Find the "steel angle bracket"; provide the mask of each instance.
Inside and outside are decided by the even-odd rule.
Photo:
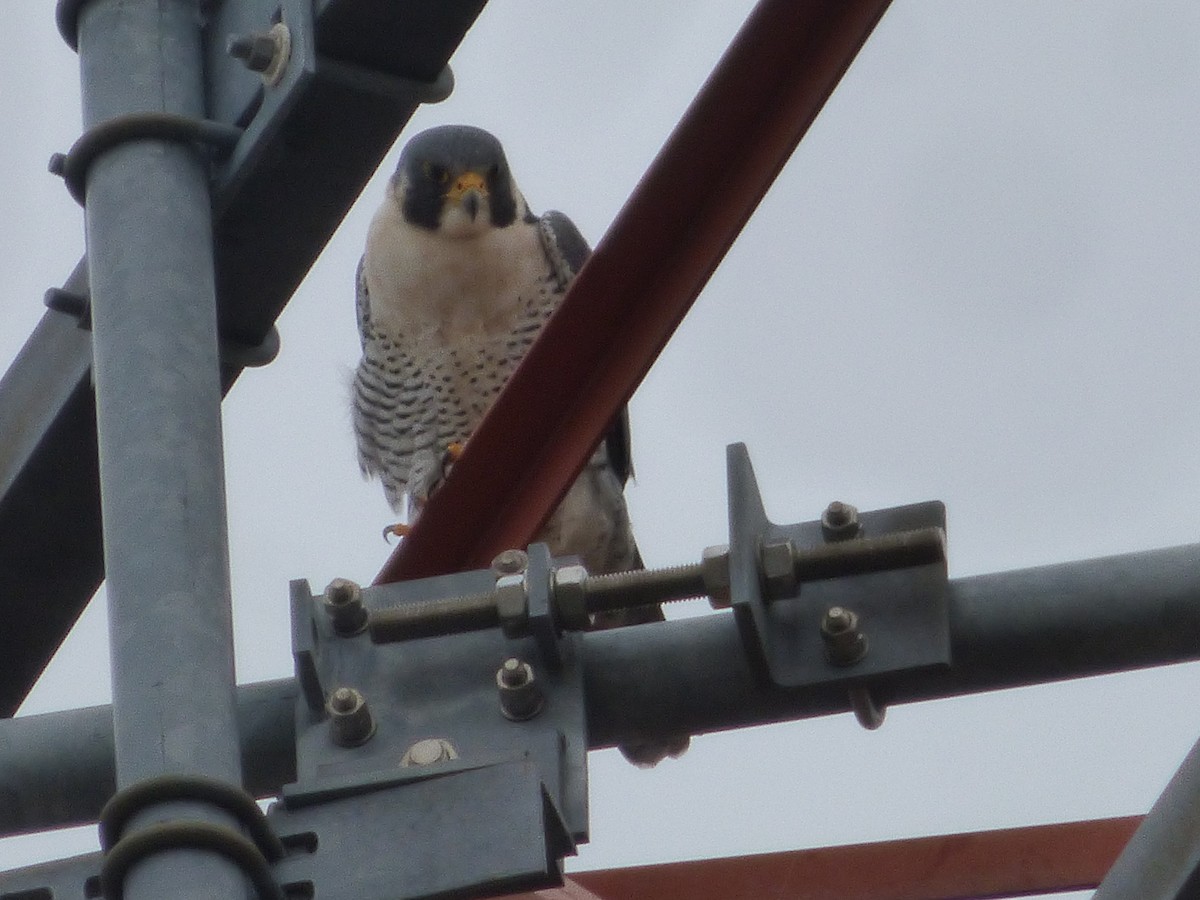
[[[946,522],[944,504],[935,501],[857,514],[855,532],[830,538],[828,523],[819,521],[779,526],[768,521],[745,444],[732,444],[727,451],[730,533],[731,602],[747,655],[765,681],[784,687],[873,681],[884,676],[950,664],[951,652],[944,539]]]
[[[289,853],[273,869],[287,896],[318,897],[330,900],[417,900],[429,897],[470,897],[537,889],[561,883],[560,859],[572,844],[543,786],[537,762],[526,760],[492,765],[370,790],[322,792],[319,797],[291,790],[267,815]]]
[[[277,813],[280,835],[304,829],[281,824],[283,820],[302,822],[315,815],[335,834],[342,820],[350,830],[402,829],[393,845],[377,844],[373,863],[364,855],[360,897],[493,894],[559,883],[561,859],[587,838],[586,732],[581,667],[571,635],[547,653],[544,636],[508,637],[500,627],[388,644],[373,644],[368,633],[356,625],[371,611],[483,592],[496,587],[496,572],[484,570],[377,587],[351,588],[362,619],[348,613],[333,587],[315,598],[303,580],[292,583],[293,646],[299,686],[296,711],[296,783],[284,787]],[[502,669],[512,659],[531,676],[537,696],[523,704],[502,703]],[[424,885],[419,893],[375,894],[373,885],[387,883],[366,870],[373,864],[388,870],[392,885]]]

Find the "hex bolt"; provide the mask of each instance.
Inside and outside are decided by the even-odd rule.
[[[333,742],[341,747],[357,747],[371,738],[375,731],[376,725],[363,695],[356,689],[349,687],[339,687],[332,692],[327,702],[327,710],[330,716],[330,731]]]
[[[832,501],[821,516],[821,528],[825,540],[833,542],[851,539],[859,535],[861,528],[857,508],[852,505],[838,501]]]
[[[820,630],[825,647],[826,656],[830,663],[836,666],[850,666],[856,664],[866,655],[868,648],[867,638],[859,628],[859,620],[857,614],[850,610],[839,606],[835,606],[828,609],[822,619]]]
[[[528,563],[528,556],[524,551],[517,549],[511,549],[500,552],[492,561],[491,569],[498,576],[520,574],[526,570]]]
[[[496,680],[501,710],[505,717],[514,721],[523,721],[533,718],[542,710],[545,700],[543,692],[537,683],[531,665],[514,656],[506,659],[496,673]]]
[[[366,629],[368,617],[360,585],[347,579],[337,578],[329,582],[322,599],[322,603],[336,634],[343,637],[349,637],[360,633]]]
[[[249,70],[260,73],[265,83],[270,86],[278,85],[289,61],[291,50],[291,39],[290,30],[282,23],[275,23],[267,32],[233,36],[228,39],[226,47],[228,55],[241,60]]]
[[[451,742],[444,738],[428,738],[416,742],[408,748],[401,760],[401,767],[415,767],[426,766],[449,761],[459,758],[459,754]]]

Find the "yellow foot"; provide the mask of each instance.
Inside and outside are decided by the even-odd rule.
[[[383,527],[382,534],[384,541],[390,543],[389,537],[395,536],[401,539],[408,536],[412,531],[412,526],[404,523],[396,523]]]
[[[465,449],[465,443],[456,441],[447,445],[444,456],[445,463],[453,463],[458,461],[461,457]]]

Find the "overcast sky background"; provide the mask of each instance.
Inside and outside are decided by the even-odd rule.
[[[1198,437],[1200,222],[1200,5],[1193,2],[896,1],[631,404],[638,478],[628,497],[647,564],[691,562],[705,545],[726,541],[724,445],[747,442],[772,520],[809,521],[834,497],[868,509],[935,498],[948,504],[951,577],[1197,541],[1200,536]],[[1145,812],[1200,732],[1195,665],[893,708],[879,732],[862,732],[850,715],[697,738],[687,756],[644,773],[610,750],[591,755],[592,839],[571,867],[610,867]],[[420,110],[403,137],[434,124],[463,121],[494,130],[533,209],[562,208],[597,242],[748,11],[750,2],[652,4],[645,1],[491,3],[452,61],[458,87],[447,102]],[[284,348],[273,366],[244,374],[224,405],[233,591],[240,682],[290,675],[287,580],[305,576],[318,591],[334,575],[369,581],[388,555],[378,533],[390,515],[378,486],[359,479],[350,428],[347,385],[358,354],[352,287],[354,267],[397,146],[278,321]],[[42,313],[42,291],[63,281],[83,251],[82,212],[44,167],[51,152],[67,149],[80,131],[77,60],[53,29],[53,3],[7,3],[0,35],[0,223],[0,366],[8,364]],[[24,707],[27,713],[108,702],[108,645],[103,602],[94,602]],[[93,848],[93,828],[0,842],[0,869]]]

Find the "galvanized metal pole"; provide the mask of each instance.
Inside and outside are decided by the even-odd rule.
[[[117,144],[96,158],[87,175],[86,205],[102,504],[113,670],[115,759],[118,789],[163,774],[203,775],[241,784],[235,709],[229,574],[226,534],[209,182],[203,151],[180,142],[140,139]],[[198,118],[205,114],[201,41],[202,4],[196,0],[92,0],[83,6],[78,25],[85,127],[90,128],[121,115],[163,112]],[[124,898],[240,897],[245,889],[241,872],[228,859],[205,851],[173,849],[156,853],[135,864],[124,881]],[[169,817],[227,823],[226,815],[201,803],[158,804],[135,817],[127,830]]]
[[[1192,749],[1114,863],[1095,894],[1092,900],[1185,900],[1196,896],[1200,888],[1200,742]]]

